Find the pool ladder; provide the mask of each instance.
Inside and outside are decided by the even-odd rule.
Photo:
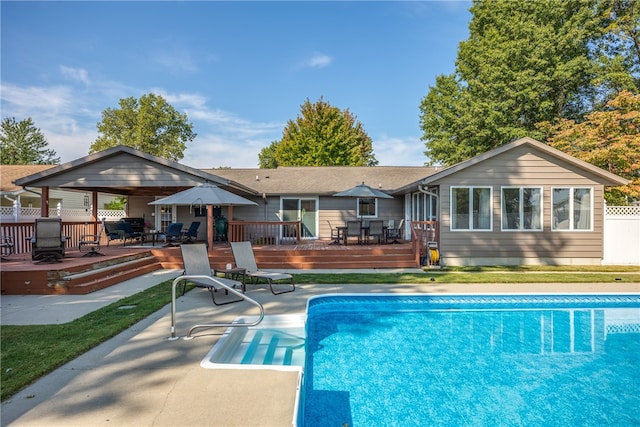
[[[179,283],[183,281],[193,280],[200,282],[210,282],[212,286],[218,286],[252,304],[258,307],[260,313],[258,317],[254,322],[241,324],[235,323],[220,323],[200,324],[192,326],[185,337],[185,339],[189,339],[194,338],[190,335],[197,329],[220,327],[241,327],[255,326],[261,323],[264,318],[264,308],[260,303],[248,297],[234,288],[211,276],[201,275],[182,275],[173,280],[172,287],[171,314],[171,335],[170,340],[176,340],[175,325],[176,306],[175,302],[176,298],[176,288]]]

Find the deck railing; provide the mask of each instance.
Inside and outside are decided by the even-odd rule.
[[[254,245],[269,245],[292,244],[300,243],[301,229],[301,221],[229,221],[228,238],[230,242],[250,241]]]
[[[255,245],[275,245],[300,243],[301,222],[297,221],[230,221],[228,235],[229,241],[250,241]],[[12,222],[6,223],[2,222],[0,226],[0,236],[10,236],[14,243],[14,254],[31,253],[31,243],[30,239],[35,233],[35,222]],[[91,221],[81,222],[62,222],[62,234],[68,237],[66,247],[69,248],[77,246],[82,235],[95,234],[99,229],[100,222]],[[101,244],[107,245],[108,239],[104,232],[101,236]]]
[[[14,244],[13,253],[20,254],[31,252],[31,238],[35,233],[35,222],[30,222],[26,223],[0,223],[0,235],[10,237]],[[69,248],[77,246],[82,235],[94,234],[99,230],[100,222],[86,221],[88,222],[62,222],[62,235],[67,237],[66,243],[66,247]],[[107,236],[103,233],[101,237],[101,243],[107,244]]]

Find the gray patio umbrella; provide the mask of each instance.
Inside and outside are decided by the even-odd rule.
[[[257,206],[257,203],[242,197],[209,183],[205,183],[157,200],[149,203],[151,205],[159,205],[206,206],[244,206],[253,205]],[[208,216],[208,233],[209,247],[213,248],[213,218]]]
[[[340,197],[348,197],[371,198],[383,198],[390,199],[394,197],[381,191],[368,186],[363,183],[349,189],[334,194],[333,196]]]
[[[392,199],[393,197],[381,191],[368,186],[363,183],[351,188],[334,194],[333,196],[338,197],[368,198]]]

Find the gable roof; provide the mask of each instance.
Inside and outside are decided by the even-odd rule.
[[[125,146],[116,146],[97,153],[91,154],[67,163],[49,168],[15,180],[15,185],[22,187],[49,187],[63,189],[77,189],[125,195],[168,195],[207,182],[248,194],[257,195],[256,191],[243,185],[207,172],[193,168]]]
[[[316,195],[327,196],[363,183],[390,194],[394,194],[400,189],[414,182],[419,181],[433,173],[436,169],[428,167],[411,167],[375,166],[371,167],[333,166],[281,167],[274,169],[219,169],[209,171],[222,177],[236,181],[252,187],[260,193],[267,195]]]
[[[439,171],[429,176],[420,183],[426,185],[434,183],[450,175],[504,153],[517,147],[525,146],[529,146],[534,150],[541,151],[562,161],[575,166],[591,173],[601,178],[601,183],[606,186],[613,186],[626,185],[629,181],[605,170],[576,158],[539,141],[529,137],[525,137],[511,142],[467,160]]]

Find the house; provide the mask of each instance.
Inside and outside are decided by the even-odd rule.
[[[522,138],[426,177],[419,184],[439,194],[440,251],[446,265],[523,265],[527,264],[572,265],[599,265],[603,257],[604,189],[608,186],[626,185],[627,180],[571,156],[530,138]]]
[[[275,169],[231,169],[199,170],[120,146],[18,179],[16,185],[42,188],[45,195],[53,188],[128,195],[128,216],[145,218],[151,228],[164,230],[169,223],[179,221],[186,224],[208,214],[196,199],[191,206],[152,206],[149,202],[207,181],[256,202],[259,206],[221,207],[214,209],[214,215],[227,217],[230,221],[302,221],[307,239],[329,239],[329,224],[342,223],[353,218],[405,221],[405,239],[411,239],[411,223],[417,221],[438,221],[440,234],[438,243],[442,261],[447,265],[544,264],[600,264],[603,254],[604,187],[627,184],[626,180],[529,138],[523,138],[448,168],[413,167],[286,167]],[[394,197],[390,199],[353,199],[332,196],[363,182]],[[210,220],[200,232],[199,238],[212,235]]]

